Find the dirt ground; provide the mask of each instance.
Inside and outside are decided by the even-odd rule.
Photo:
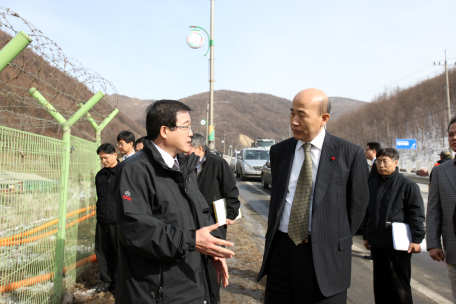
[[[235,244],[232,249],[236,254],[234,258],[227,260],[230,275],[229,286],[221,289],[221,303],[225,304],[250,303],[263,303],[264,299],[265,282],[264,278],[259,284],[256,280],[262,261],[262,253],[258,247],[253,241],[256,237],[251,233],[243,228],[243,222],[246,219],[239,219],[235,225],[229,227],[228,231],[227,240]],[[99,277],[98,266],[96,261],[84,271],[78,278],[73,295],[75,304],[110,304],[115,302],[114,294],[110,292],[95,294],[94,291],[97,285],[101,283]]]

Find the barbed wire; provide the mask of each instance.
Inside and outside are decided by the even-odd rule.
[[[0,111],[9,119],[13,115],[38,121],[46,122],[46,127],[52,127],[59,125],[51,117],[42,119],[43,113],[37,110],[45,108],[29,95],[29,89],[35,87],[65,118],[70,117],[79,109],[78,105],[87,101],[100,90],[106,95],[97,105],[90,110],[91,117],[98,123],[102,122],[113,110],[118,105],[118,96],[115,86],[96,72],[86,68],[78,61],[65,55],[60,47],[40,30],[30,22],[21,17],[15,12],[7,8],[0,6],[0,49],[4,47],[12,38],[22,30],[33,39],[27,48],[0,73],[0,105],[4,110]],[[82,123],[88,120],[84,119],[72,127],[90,138],[94,138],[81,129]],[[24,124],[23,127],[31,127]]]

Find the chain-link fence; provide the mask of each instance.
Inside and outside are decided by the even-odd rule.
[[[95,210],[96,195],[94,185],[94,177],[99,168],[99,162],[96,157],[97,144],[72,136],[70,157],[69,180],[65,186],[61,181],[61,165],[64,142],[59,140],[0,126],[0,299],[0,303],[52,303],[53,278],[55,269],[55,256],[57,244],[56,234],[58,227],[59,197],[60,191],[69,191],[66,210],[66,224],[64,264],[64,286],[69,289],[74,285],[78,271],[75,263],[94,254]]]

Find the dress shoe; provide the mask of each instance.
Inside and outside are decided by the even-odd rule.
[[[104,282],[97,286],[97,287],[95,291],[95,293],[106,292],[110,290],[111,290],[111,283],[108,282]]]

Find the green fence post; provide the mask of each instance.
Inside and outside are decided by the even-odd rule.
[[[27,47],[29,43],[33,41],[27,34],[22,31],[20,31],[6,46],[1,49],[0,54],[0,72],[2,72],[8,64],[12,61]]]
[[[39,102],[49,113],[54,119],[62,125],[63,129],[63,136],[64,148],[61,167],[61,174],[59,198],[59,207],[57,239],[55,257],[54,285],[53,290],[53,303],[60,303],[62,295],[63,285],[63,274],[64,262],[65,244],[66,222],[68,191],[69,169],[70,163],[71,141],[71,127],[98,102],[104,97],[103,93],[99,92],[96,94],[79,109],[72,117],[67,120],[34,88],[29,89],[29,94]]]

